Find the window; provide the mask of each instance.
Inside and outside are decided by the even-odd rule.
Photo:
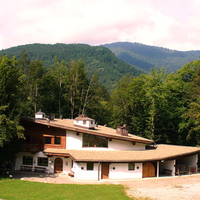
[[[87,163],[87,170],[93,170],[94,164],[95,163]]]
[[[55,137],[54,144],[56,145],[60,145],[61,143],[61,138],[59,137]]]
[[[48,166],[48,158],[40,157],[38,157],[38,166]]]
[[[83,147],[108,147],[108,139],[104,137],[96,136],[95,135],[83,134]]]
[[[45,137],[45,144],[51,144],[51,137]]]
[[[83,120],[83,124],[85,125],[86,124],[86,120]]]
[[[129,163],[129,170],[135,170],[135,163]]]
[[[33,157],[31,156],[23,156],[23,165],[33,165]]]

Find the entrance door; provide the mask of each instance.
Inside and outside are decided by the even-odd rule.
[[[107,163],[102,163],[101,168],[102,168],[101,171],[101,178],[104,179],[108,179],[109,177],[109,164]]]
[[[143,178],[146,177],[155,177],[155,168],[153,164],[151,163],[147,163],[143,164]]]
[[[62,173],[63,169],[63,162],[61,158],[56,158],[54,162],[54,172],[57,173]]]

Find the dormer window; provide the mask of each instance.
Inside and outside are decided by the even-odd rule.
[[[80,115],[76,118],[75,118],[74,122],[74,126],[77,126],[82,128],[93,129],[95,128],[95,120],[88,117],[83,114],[81,115]]]
[[[44,119],[46,117],[45,113],[41,112],[41,110],[40,110],[36,113],[35,114],[35,118],[40,119]]]
[[[116,130],[116,133],[121,135],[124,136],[128,136],[128,127],[127,129],[126,125],[122,125],[124,126],[118,126]]]

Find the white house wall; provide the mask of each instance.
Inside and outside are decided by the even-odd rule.
[[[23,152],[22,154],[22,152],[18,154],[15,164],[15,169],[17,170],[21,170],[21,166],[23,165],[23,156],[29,156],[33,157],[33,165],[25,165],[28,166],[32,166],[33,168],[37,166],[38,166],[37,163],[38,157],[48,157],[46,156],[41,152],[34,154]],[[68,174],[66,173],[70,172],[72,165],[72,160],[69,158],[59,157],[62,159],[63,163],[63,174]],[[54,165],[55,159],[58,157],[51,157],[49,158],[48,159],[48,166],[39,166],[41,167],[45,167],[50,173],[54,173]]]
[[[27,166],[31,166],[33,167],[38,166],[37,163],[38,157],[48,157],[44,155],[43,152],[39,152],[34,154],[32,154],[28,152],[20,152],[19,154],[18,152],[17,159],[15,161],[15,169],[17,170],[21,170],[21,166],[23,165],[23,156],[28,156],[33,157],[33,165],[25,165]],[[45,167],[47,170],[52,171],[52,166],[50,165],[50,161],[48,164],[48,168],[47,166],[39,166],[41,167]]]
[[[98,163],[94,163],[94,167],[93,170],[87,170],[87,166],[86,163],[74,163],[72,170],[75,172],[75,176],[77,179],[84,180],[98,180],[98,175],[100,175],[98,171],[99,165]]]
[[[164,168],[165,169],[172,170],[172,176],[176,175],[175,174],[175,169],[174,165],[175,167],[175,162],[177,161],[174,160],[170,160],[166,161],[160,162],[160,167],[159,165],[160,169],[160,173],[162,174]]]
[[[66,134],[66,149],[81,149],[82,147],[82,133],[77,134],[76,132],[72,131],[67,131]]]
[[[84,120],[85,121],[85,125],[83,122],[83,120],[78,120],[74,120],[74,125],[81,126],[87,128],[94,128],[95,126],[95,121],[88,120]]]
[[[108,141],[108,148],[102,148],[86,147],[82,148],[83,136],[82,132],[77,134],[77,133],[73,131],[67,131],[66,134],[66,149],[79,149],[86,150],[90,149],[97,150],[103,150],[101,149],[108,150],[122,150],[126,151],[131,150],[145,150],[145,144],[137,143],[136,142],[133,146],[133,143],[128,141],[124,141],[112,139],[112,141]]]
[[[138,178],[142,178],[142,163],[135,163],[135,170],[128,170],[128,163],[111,163],[109,166],[109,179],[123,179]],[[87,170],[86,165],[86,163],[74,163],[73,169],[71,169],[75,172],[75,176],[77,179],[84,180],[100,180],[101,178],[101,164],[97,163],[94,163],[94,169],[92,170]]]
[[[123,151],[136,150],[145,150],[145,144],[138,143],[137,142],[134,146],[133,143],[128,141],[124,141],[112,139],[112,141],[109,141],[108,146],[109,149],[112,150],[123,150],[121,151],[125,150]]]
[[[135,178],[142,178],[142,163],[135,163],[135,170],[128,170],[128,163],[111,163],[110,166],[109,179],[124,179],[128,178],[126,179]]]
[[[60,158],[62,159],[63,163],[63,172],[61,173],[66,174],[67,174],[71,171],[72,165],[72,160],[69,158],[59,157]],[[50,161],[49,164],[50,167],[51,165],[50,173],[54,173],[54,167],[55,159],[58,158],[58,157],[53,157],[55,156],[51,157],[49,161]]]

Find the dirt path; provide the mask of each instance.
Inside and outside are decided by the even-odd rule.
[[[139,180],[131,181],[120,181],[120,184],[124,185],[128,188],[127,191],[127,195],[133,197],[133,196],[138,198],[139,199],[151,200],[149,199],[158,200],[200,200],[200,174],[195,174],[197,175],[190,175],[178,177],[174,177],[170,178],[169,177],[163,178],[151,178]]]

